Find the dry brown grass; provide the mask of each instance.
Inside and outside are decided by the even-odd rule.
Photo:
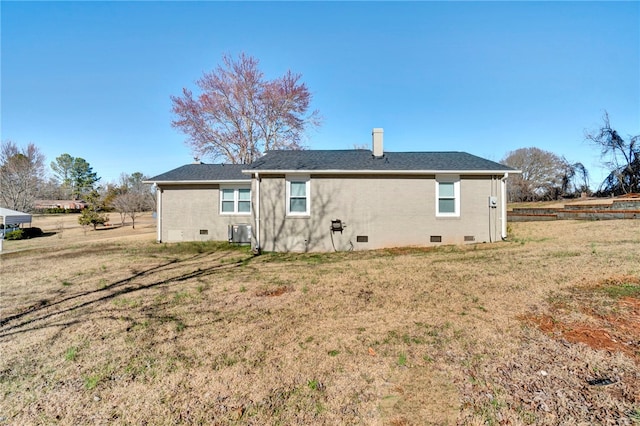
[[[528,319],[548,316],[568,324],[589,322],[589,312],[610,313],[619,299],[615,293],[600,292],[576,305],[574,296],[623,276],[630,286],[640,274],[640,221],[576,222],[514,223],[511,241],[488,245],[324,254],[267,254],[253,258],[245,249],[231,249],[219,244],[155,244],[152,226],[123,236],[92,238],[102,231],[63,235],[66,244],[49,243],[56,235],[12,244],[1,258],[0,416],[6,424],[378,424],[398,425],[441,424],[629,424],[640,421],[640,373],[633,357],[640,351],[640,342],[628,342],[629,351],[600,350],[564,339],[556,330],[541,330]],[[592,387],[587,380],[608,378],[615,383]]]

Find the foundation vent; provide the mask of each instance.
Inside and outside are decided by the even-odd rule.
[[[442,237],[440,236],[430,236],[430,242],[433,243],[438,243],[442,242]]]

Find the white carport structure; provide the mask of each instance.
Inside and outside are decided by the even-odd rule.
[[[0,208],[0,220],[3,225],[17,225],[29,223],[29,225],[32,221],[32,217],[30,214],[17,211],[5,208]]]
[[[32,221],[32,217],[30,214],[9,209],[5,208],[0,208],[0,220],[4,229],[9,225],[19,225],[29,223],[30,225]],[[0,237],[0,251],[2,251],[2,241],[4,238],[4,232]]]

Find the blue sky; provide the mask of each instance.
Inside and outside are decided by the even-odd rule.
[[[47,165],[63,152],[87,160],[105,183],[117,180],[120,174],[138,172],[153,176],[194,161],[183,135],[171,127],[170,95],[179,95],[183,87],[195,89],[194,81],[219,64],[223,54],[245,53],[257,58],[267,78],[279,77],[289,69],[300,74],[314,95],[312,106],[324,116],[323,127],[309,133],[307,146],[312,149],[349,149],[357,145],[370,145],[372,127],[385,128],[385,151],[464,151],[499,162],[509,150],[534,146],[585,164],[597,185],[602,176],[598,150],[584,141],[584,131],[599,126],[604,109],[608,111],[614,128],[624,135],[640,133],[640,2],[138,2],[0,2],[1,27],[1,138],[24,146],[32,141],[47,156]]]

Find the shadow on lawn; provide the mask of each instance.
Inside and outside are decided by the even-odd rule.
[[[171,283],[185,281],[191,279],[210,275],[221,269],[228,269],[238,267],[246,263],[250,256],[231,263],[217,263],[205,268],[198,268],[191,272],[178,274],[174,276],[147,284],[135,285],[136,280],[145,277],[150,277],[161,272],[167,272],[182,266],[183,263],[196,260],[201,260],[214,253],[200,253],[182,260],[174,259],[154,267],[135,273],[131,276],[107,285],[99,289],[84,292],[52,301],[45,299],[25,308],[19,313],[0,319],[0,338],[33,330],[45,328],[52,325],[38,325],[37,323],[59,315],[110,300],[118,296],[128,294]],[[213,262],[219,262],[230,253],[224,253],[209,260]],[[62,307],[66,302],[72,302],[72,306]],[[35,314],[35,317],[24,319],[28,314]],[[22,329],[32,323],[33,327]]]

